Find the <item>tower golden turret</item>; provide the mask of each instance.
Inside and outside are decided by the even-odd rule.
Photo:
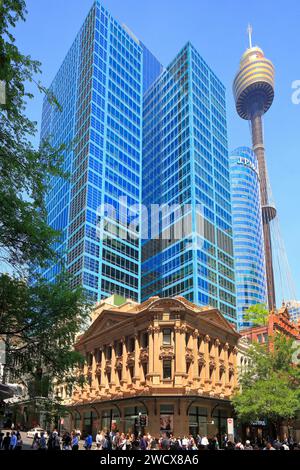
[[[252,46],[252,29],[250,25],[248,28],[249,38],[249,47],[242,56],[239,69],[234,80],[233,89],[237,112],[241,118],[251,121],[252,139],[253,149],[257,157],[259,170],[264,238],[267,285],[269,310],[273,309],[276,303],[271,240],[270,223],[276,216],[276,208],[269,202],[268,192],[267,177],[263,131],[262,116],[267,112],[272,104],[274,97],[274,67],[271,61],[265,57],[261,48]]]

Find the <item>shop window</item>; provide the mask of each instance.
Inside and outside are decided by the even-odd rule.
[[[173,421],[174,415],[174,405],[170,404],[164,404],[160,405],[160,431],[163,432],[172,432],[174,427]]]
[[[208,411],[206,408],[197,406],[193,406],[190,410],[189,415],[189,432],[194,436],[198,435],[198,434],[202,436],[207,436],[208,428],[207,430],[208,418]]]

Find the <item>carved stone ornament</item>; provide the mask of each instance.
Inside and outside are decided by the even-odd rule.
[[[140,352],[140,361],[143,362],[147,362],[149,357],[149,355],[148,348],[142,348]]]
[[[193,352],[192,349],[188,348],[186,348],[186,350],[185,357],[187,362],[192,362],[194,358]]]
[[[127,365],[133,365],[135,360],[135,354],[133,353],[129,353],[127,357]]]
[[[115,368],[118,370],[121,370],[123,365],[123,361],[122,357],[118,357],[116,360],[116,364]]]
[[[204,366],[206,362],[204,356],[204,354],[199,352],[198,355],[198,363],[200,366]]]
[[[160,350],[160,354],[159,358],[162,359],[173,359],[175,356],[174,352],[173,347],[169,346],[161,346]]]

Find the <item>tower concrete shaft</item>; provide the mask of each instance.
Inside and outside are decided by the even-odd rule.
[[[263,137],[263,130],[262,115],[259,113],[254,113],[251,118],[252,140],[253,149],[257,157],[260,181],[261,202],[262,208],[263,231],[264,235],[264,243],[265,259],[267,284],[268,304],[270,310],[274,309],[276,305],[275,288],[273,264],[272,246],[270,226],[270,222],[276,215],[276,210],[269,203],[267,184],[267,175],[264,144]]]

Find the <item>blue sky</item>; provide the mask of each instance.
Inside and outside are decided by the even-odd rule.
[[[253,43],[259,45],[276,66],[276,91],[275,100],[265,119],[265,141],[270,179],[279,214],[281,228],[297,290],[297,295],[300,299],[300,106],[292,103],[292,82],[300,79],[300,0],[253,0],[249,2],[237,0],[106,0],[102,3],[121,23],[125,23],[147,46],[163,64],[167,65],[186,42],[190,40],[225,85],[227,89],[229,149],[250,144],[249,124],[237,117],[232,96],[232,81],[241,56],[248,44],[246,29],[249,22],[253,25]],[[28,17],[26,23],[18,25],[16,33],[17,42],[23,53],[41,61],[43,73],[42,80],[44,85],[49,86],[55,74],[94,0],[27,0]],[[42,96],[38,96],[28,105],[28,115],[40,124]]]

